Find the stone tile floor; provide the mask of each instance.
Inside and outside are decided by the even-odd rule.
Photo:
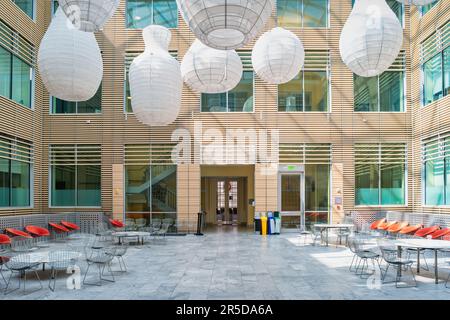
[[[128,268],[128,273],[116,274],[116,283],[105,283],[101,286],[84,286],[79,290],[68,290],[65,284],[66,274],[58,277],[56,292],[48,290],[48,271],[40,272],[43,281],[44,289],[32,293],[14,292],[7,295],[0,294],[0,299],[134,299],[287,299],[435,299],[450,299],[450,289],[445,289],[443,280],[436,286],[432,273],[426,272],[416,277],[419,285],[415,288],[396,289],[394,284],[384,284],[380,287],[368,285],[368,281],[363,279],[348,271],[352,256],[351,252],[345,247],[304,245],[296,234],[284,234],[277,236],[262,237],[250,231],[242,231],[236,232],[211,232],[202,237],[193,236],[167,237],[166,242],[150,243],[145,246],[135,246],[130,249],[125,257]],[[448,272],[445,268],[447,258],[442,258],[441,278],[446,279]],[[33,290],[37,285],[30,274],[27,290]],[[83,275],[86,265],[80,263]],[[112,268],[117,269],[119,264],[115,263]],[[430,267],[434,259],[428,259]],[[14,281],[12,287],[18,284]]]

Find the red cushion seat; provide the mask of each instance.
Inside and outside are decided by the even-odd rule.
[[[78,230],[81,228],[78,225],[67,221],[62,220],[61,222],[61,226],[62,225],[67,228],[70,229],[74,230]]]
[[[396,223],[387,228],[387,231],[393,233],[397,233],[403,229],[404,228],[408,226],[410,224],[407,222],[399,222],[397,223]]]
[[[0,245],[4,245],[11,244],[11,240],[9,236],[5,234],[0,234]]]
[[[68,232],[71,231],[64,226],[56,223],[49,222],[49,225],[57,232]]]
[[[403,229],[399,231],[399,234],[407,234],[414,233],[418,230],[422,228],[423,226],[422,224],[418,224],[416,225],[408,226],[403,228]]]
[[[14,236],[21,236],[27,238],[32,238],[32,237],[29,233],[19,230],[12,228],[7,228],[4,230]]]
[[[109,219],[109,220],[112,225],[113,226],[119,228],[123,228],[125,226],[121,221],[113,219]]]
[[[445,228],[437,230],[431,234],[432,239],[438,239],[443,237],[449,234],[450,234],[450,228]]]
[[[25,230],[31,234],[37,237],[50,236],[50,233],[48,229],[37,226],[31,225],[25,227]]]
[[[424,228],[417,231],[414,235],[415,236],[421,237],[425,237],[429,235],[430,235],[436,231],[440,229],[440,227],[438,226],[432,226],[430,227]]]
[[[381,224],[386,222],[386,219],[384,218],[377,220],[373,222],[370,226],[371,231],[372,230],[376,230],[377,229],[380,224],[381,226]]]
[[[390,222],[386,222],[379,225],[377,229],[380,230],[386,230],[393,225],[397,223],[397,221],[392,221]]]

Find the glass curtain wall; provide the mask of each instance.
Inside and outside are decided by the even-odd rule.
[[[178,12],[176,0],[126,0],[127,28],[138,29],[142,29],[149,25],[161,25],[168,28],[176,28],[178,24]]]

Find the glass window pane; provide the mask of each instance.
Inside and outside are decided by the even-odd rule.
[[[244,71],[241,81],[239,83],[235,88],[228,92],[228,112],[253,112],[253,71]]]
[[[126,111],[127,113],[131,113],[133,112],[132,108],[131,99],[131,94],[129,82],[128,74],[127,72],[126,79],[126,94]]]
[[[440,205],[444,204],[444,160],[430,160],[425,163],[425,205]]]
[[[439,0],[433,2],[432,3],[421,7],[422,15],[426,14],[429,10],[430,10],[437,4]]]
[[[76,102],[70,102],[58,99],[59,98],[53,97],[52,98],[52,113],[55,114],[75,113],[76,113]]]
[[[330,172],[329,165],[325,164],[306,164],[305,167],[305,193],[306,197],[305,202],[305,211],[328,211],[329,207],[329,178]]]
[[[152,24],[152,0],[126,0],[127,20],[127,28],[142,29],[151,24]]]
[[[153,19],[154,24],[161,25],[168,28],[176,28],[178,24],[178,13],[177,4],[175,0],[153,0]]]
[[[429,60],[423,65],[424,89],[423,95],[424,101],[423,100],[424,106],[434,101],[439,99],[443,96],[442,79],[442,57],[441,52]]]
[[[101,206],[101,165],[84,165],[82,166],[77,166],[77,206]]]
[[[11,99],[27,107],[31,107],[31,84],[30,75],[31,67],[27,64],[18,58],[13,55],[12,85],[12,94]]]
[[[5,97],[10,98],[11,80],[11,54],[0,46],[0,95]]]
[[[356,164],[355,173],[355,205],[379,205],[379,171],[378,164]]]
[[[9,207],[10,205],[10,160],[6,159],[0,158],[0,207]]]
[[[381,164],[381,203],[383,205],[401,205],[405,204],[405,187],[404,178],[405,166],[402,164]]]
[[[354,74],[354,110],[357,112],[378,112],[378,77],[362,77]]]
[[[150,170],[149,166],[143,165],[139,165],[137,166],[126,166],[125,171],[125,178],[126,200],[125,198],[127,212],[150,212],[150,189],[151,185],[150,180]]]
[[[307,111],[324,112],[328,111],[328,86],[327,71],[305,71],[304,74],[304,110]]]
[[[51,169],[51,206],[75,206],[75,169],[76,169],[75,165],[53,165]]]
[[[328,11],[328,0],[303,0],[303,27],[327,27],[327,23],[328,17],[327,15]]]
[[[13,0],[18,7],[22,9],[30,18],[33,18],[33,4],[34,0]]]
[[[88,101],[78,102],[77,111],[79,113],[101,113],[102,97],[102,86],[101,84],[95,95],[90,99]]]
[[[201,97],[201,106],[202,112],[225,112],[227,111],[226,98],[227,94],[225,93],[221,93],[217,94],[202,94]]]
[[[450,93],[450,47],[448,47],[448,48],[444,50],[444,94],[447,95]]]
[[[281,210],[287,212],[301,212],[301,204],[300,199],[301,195],[300,182],[300,175],[296,175],[281,175]]]
[[[277,7],[278,25],[281,27],[301,27],[301,23],[302,1],[300,0],[277,0]]]
[[[404,102],[405,98],[404,87],[404,72],[385,72],[379,76],[380,96],[380,111],[385,112],[404,112]]]
[[[25,207],[30,205],[30,166],[28,163],[12,160],[11,163],[11,202],[12,206],[19,207]]]
[[[177,202],[177,181],[176,166],[171,165],[167,166],[161,165],[151,166],[152,176],[151,180],[152,188],[152,212],[176,212]]]
[[[303,111],[303,80],[302,82],[303,75],[301,71],[294,79],[287,83],[281,84],[278,87],[278,110],[281,112],[288,112]]]

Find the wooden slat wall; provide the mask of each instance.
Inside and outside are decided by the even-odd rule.
[[[307,50],[329,50],[331,60],[331,113],[278,113],[277,108],[277,86],[266,84],[255,76],[255,107],[253,113],[220,114],[200,112],[199,96],[184,85],[181,113],[175,123],[164,128],[149,128],[139,123],[134,116],[124,114],[124,56],[127,51],[141,51],[144,47],[140,30],[125,30],[125,20],[126,2],[122,0],[118,11],[101,32],[96,35],[103,53],[104,67],[102,102],[102,115],[49,115],[49,98],[37,76],[36,85],[36,111],[25,110],[6,99],[0,98],[0,105],[5,111],[0,114],[0,121],[4,132],[35,142],[35,209],[31,212],[59,212],[56,208],[48,208],[48,144],[89,144],[94,143],[102,145],[102,210],[108,213],[113,211],[113,165],[123,165],[123,144],[167,143],[174,128],[183,127],[193,131],[194,121],[203,121],[203,129],[216,128],[224,131],[228,128],[280,129],[280,142],[317,143],[331,143],[333,148],[333,163],[338,172],[343,172],[343,178],[333,177],[333,181],[343,181],[344,210],[352,210],[354,201],[354,181],[353,144],[357,142],[404,142],[410,145],[412,136],[410,91],[408,86],[407,112],[401,113],[353,113],[353,75],[342,62],[339,53],[339,37],[343,26],[352,9],[351,0],[331,0],[330,28],[318,29],[292,29],[302,40]],[[50,20],[50,1],[38,1],[37,26],[8,0],[0,1],[0,17],[21,33],[24,37],[37,46]],[[180,183],[189,185],[189,195],[193,198],[194,190],[198,190],[198,204],[191,204],[182,193],[187,191],[181,184],[178,189],[179,217],[183,218],[197,212],[200,201],[200,168],[194,165],[189,167],[179,166],[178,174]],[[179,27],[173,30],[170,50],[177,50],[180,61],[195,38],[179,15]],[[410,71],[411,63],[409,34],[410,20],[406,13],[404,47],[407,66],[407,83],[411,82]],[[276,182],[271,188],[270,197],[261,202],[267,203],[267,209],[276,210]],[[270,29],[276,25],[276,14],[275,10],[265,30]],[[28,213],[27,210],[8,211],[0,210],[1,214]],[[413,206],[411,201],[400,210],[408,210]],[[358,210],[369,210],[382,209],[377,207],[358,208]],[[251,50],[253,43],[242,49]],[[70,211],[87,210],[74,208]],[[197,203],[196,196],[191,200]],[[405,11],[410,12],[407,5]]]
[[[420,51],[422,42],[429,37],[440,27],[450,20],[450,1],[445,0],[441,0],[427,13],[421,18],[418,8],[412,8],[411,13],[411,33],[412,41],[411,45],[412,61],[411,98],[413,106],[412,122],[413,130],[413,151],[414,155],[412,164],[413,182],[413,193],[411,194],[413,203],[413,207],[415,211],[431,213],[450,213],[450,207],[440,206],[424,206],[422,199],[422,172],[421,149],[421,143],[424,138],[448,131],[450,131],[450,96],[447,96],[423,107],[421,105],[422,82],[421,78],[422,74],[421,70]]]

